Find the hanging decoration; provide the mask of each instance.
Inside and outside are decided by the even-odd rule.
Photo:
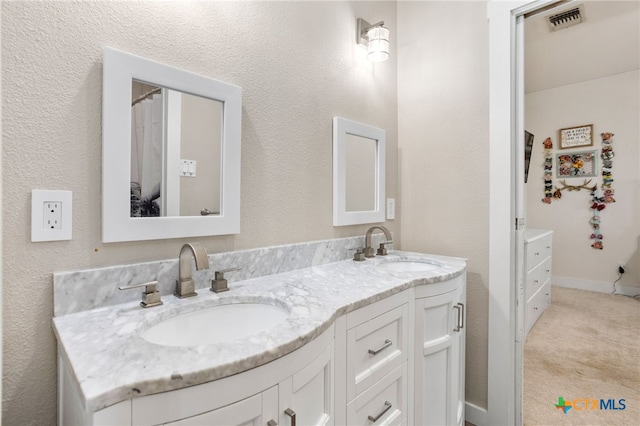
[[[560,199],[564,190],[572,191],[589,190],[591,197],[589,207],[593,214],[589,221],[592,231],[589,239],[593,240],[591,247],[599,250],[603,250],[603,235],[600,229],[601,223],[600,212],[606,208],[607,204],[615,202],[615,193],[612,184],[614,180],[612,175],[614,154],[613,147],[613,133],[601,133],[602,140],[600,156],[602,160],[602,183],[600,192],[597,184],[590,185],[592,179],[585,179],[581,185],[573,185],[567,184],[566,180],[561,180],[552,192],[553,158],[553,144],[550,137],[544,140],[544,192],[545,196],[541,201],[550,205],[553,198]],[[596,151],[587,151],[574,153],[558,155],[558,176],[568,177],[587,176],[596,176],[596,166],[595,161]],[[570,148],[574,145],[567,145],[560,148]]]
[[[601,133],[602,141],[601,155],[602,161],[602,193],[601,195],[595,187],[592,193],[592,198],[590,206],[592,212],[592,216],[590,223],[593,229],[591,237],[594,241],[591,245],[592,248],[602,250],[603,246],[602,240],[603,236],[600,230],[600,220],[599,212],[605,209],[607,204],[615,202],[614,191],[611,187],[613,182],[612,171],[614,153],[613,148],[613,133]]]
[[[547,204],[550,204],[552,200],[552,188],[553,186],[552,181],[553,155],[553,143],[549,137],[543,141],[544,151],[544,193],[545,197],[541,201]],[[561,198],[561,193],[556,191],[557,195],[553,194],[556,198]]]

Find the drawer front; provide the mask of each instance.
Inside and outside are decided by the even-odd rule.
[[[546,258],[551,256],[552,252],[552,235],[549,235],[534,241],[530,243],[525,243],[526,249],[526,266],[528,271],[537,265]]]
[[[393,370],[347,405],[347,425],[407,425],[407,364],[403,363],[402,365]]]
[[[406,304],[389,311],[347,331],[347,401],[350,401],[363,391],[368,388],[391,371],[402,364],[407,358],[407,341],[408,307]]]
[[[546,308],[551,304],[551,286],[550,282],[546,282],[526,305],[526,319],[525,317],[526,333],[528,334],[530,330]]]
[[[552,259],[550,255],[549,257],[544,260],[540,266],[540,281],[543,286],[551,278],[552,264]]]
[[[529,302],[539,289],[543,283],[541,276],[541,271],[542,263],[533,269],[527,272],[526,277],[526,285],[525,289],[526,293],[526,301]]]
[[[190,425],[196,426],[208,424],[213,425],[217,424],[240,425],[247,426],[252,425],[256,426],[260,424],[262,416],[262,395],[258,394],[246,399],[224,407],[209,412],[184,419],[175,422],[165,423],[165,425],[185,426]]]

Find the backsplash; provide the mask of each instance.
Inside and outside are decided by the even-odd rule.
[[[97,308],[139,301],[141,289],[120,291],[117,286],[127,286],[157,280],[159,290],[163,296],[173,294],[178,276],[178,258],[177,253],[175,259],[68,272],[54,272],[53,277],[54,301],[54,316],[60,316]],[[224,275],[230,283],[237,281],[350,259],[353,257],[353,248],[364,247],[364,236],[345,238],[301,243],[214,254],[209,255],[210,269],[197,271],[194,268],[192,276],[196,282],[196,289],[209,287],[215,271],[237,266],[243,269]],[[373,234],[371,246],[376,247],[385,240],[384,234]]]

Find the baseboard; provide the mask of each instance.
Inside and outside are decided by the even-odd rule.
[[[613,290],[613,286],[612,282],[587,280],[565,277],[552,276],[551,282],[553,286],[583,290],[611,294]],[[616,290],[615,294],[619,294],[629,296],[634,296],[640,294],[640,287],[627,286],[618,284],[615,285]]]
[[[487,410],[483,408],[477,406],[469,402],[465,402],[465,420],[470,423],[477,426],[482,426],[487,425]]]

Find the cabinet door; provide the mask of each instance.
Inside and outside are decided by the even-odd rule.
[[[459,317],[458,309],[454,309],[458,302],[457,292],[453,291],[440,295],[416,300],[415,319],[415,363],[414,402],[415,412],[414,423],[422,425],[450,425],[456,422],[456,415],[457,405],[453,397],[458,391],[458,384],[453,382],[458,380],[460,376],[454,376],[453,370],[458,368],[455,350],[459,342],[458,333],[454,331],[458,325]]]
[[[456,303],[454,306],[454,313],[459,317],[454,317],[454,321],[452,350],[453,354],[452,365],[452,405],[453,411],[452,415],[456,425],[463,426],[465,417],[465,364],[466,332],[466,289],[463,284],[456,292]]]
[[[232,404],[198,415],[184,419],[175,422],[165,423],[166,425],[179,426],[223,425],[246,426],[259,426],[267,424],[269,420],[274,419],[278,415],[275,411],[277,406],[277,386],[273,387],[261,393]]]
[[[308,425],[334,425],[333,388],[333,374],[334,352],[332,342],[319,357],[313,360],[304,368],[279,384],[279,404],[280,410],[278,423],[285,426]]]

